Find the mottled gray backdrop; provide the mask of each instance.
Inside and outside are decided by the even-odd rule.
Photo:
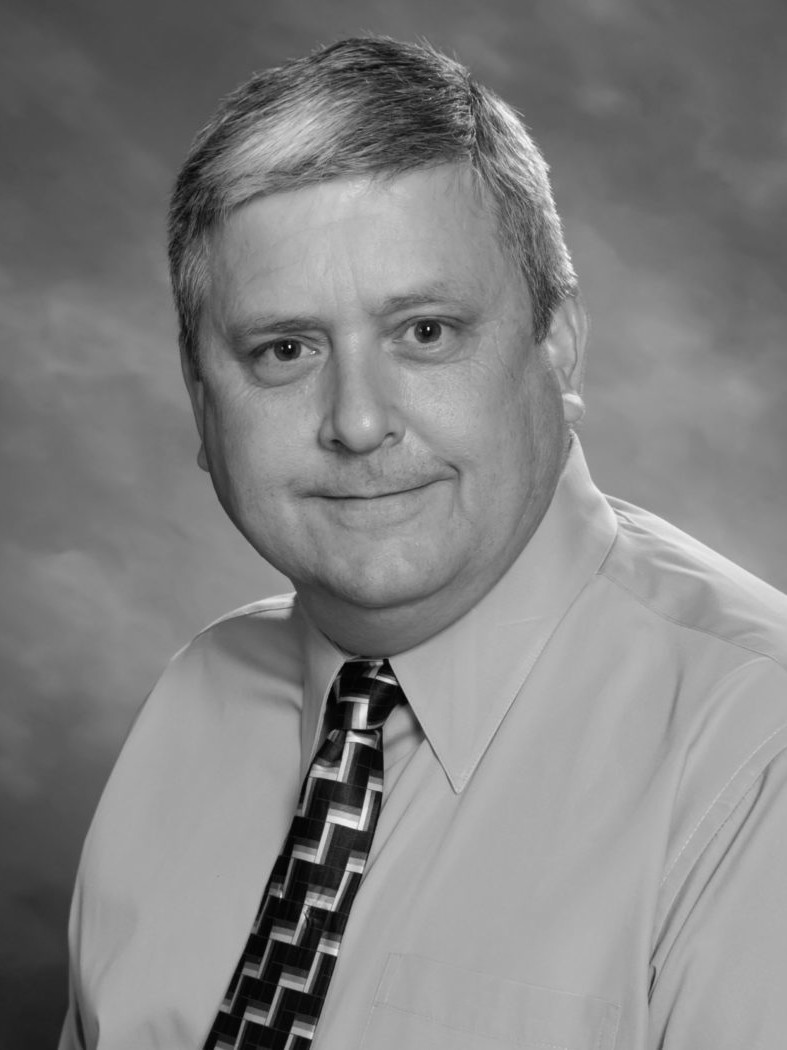
[[[218,97],[250,73],[342,35],[369,30],[410,38],[419,34],[455,52],[523,111],[553,166],[555,187],[593,320],[584,443],[601,486],[663,514],[781,587],[787,588],[785,273],[787,248],[787,4],[778,0],[409,0],[364,3],[348,0],[2,0],[0,7],[0,251],[2,576],[0,752],[1,1046],[51,1047],[65,1002],[65,926],[68,898],[83,834],[129,721],[170,653],[221,611],[287,586],[226,524],[195,461],[196,443],[179,375],[163,253],[163,216],[173,171]]]

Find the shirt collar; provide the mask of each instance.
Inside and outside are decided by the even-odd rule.
[[[606,556],[616,534],[616,520],[610,506],[592,482],[578,439],[574,437],[555,495],[536,532],[508,571],[478,604],[456,622],[423,643],[391,658],[391,665],[430,744],[455,792],[461,791],[480,760],[554,629]],[[303,776],[318,741],[318,732],[329,687],[346,657],[299,610],[303,624],[305,668],[302,732]]]

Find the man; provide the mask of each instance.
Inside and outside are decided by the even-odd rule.
[[[297,594],[241,609],[213,625],[176,656],[143,708],[109,781],[86,842],[73,906],[71,1002],[61,1048],[309,1047],[428,1050],[516,1047],[586,1050],[709,1050],[781,1046],[787,1031],[787,794],[786,599],[665,523],[594,489],[573,429],[583,413],[581,386],[586,324],[542,158],[516,114],[456,63],[422,46],[352,39],[257,77],[234,93],[197,139],[176,185],[171,216],[171,260],[186,380],[201,441],[200,458],[228,515],[254,547],[292,580]]]

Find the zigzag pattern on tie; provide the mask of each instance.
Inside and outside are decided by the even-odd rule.
[[[330,713],[334,726],[309,769],[286,842],[273,870],[247,942],[205,1046],[205,1050],[307,1050],[310,1046],[334,967],[351,906],[363,875],[381,803],[383,780],[381,724],[403,695],[386,661],[347,663],[338,679]]]

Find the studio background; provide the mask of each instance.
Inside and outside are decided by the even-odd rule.
[[[130,721],[169,656],[207,622],[232,607],[289,587],[233,532],[195,460],[197,443],[177,360],[175,324],[168,295],[163,228],[168,190],[192,136],[224,94],[251,73],[332,39],[369,30],[409,39],[420,35],[453,52],[522,111],[553,168],[554,187],[593,323],[582,440],[599,486],[658,512],[776,585],[787,590],[787,454],[785,264],[787,260],[787,6],[780,0],[405,0],[397,2],[204,0],[2,0],[0,7],[0,320],[2,367],[0,402],[1,579],[0,849],[0,1045],[36,1049],[54,1045],[66,1000],[66,915],[78,854],[93,809]]]

